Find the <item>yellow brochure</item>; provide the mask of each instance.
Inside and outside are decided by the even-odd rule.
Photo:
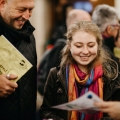
[[[17,50],[2,34],[0,37],[0,74],[14,74],[18,76],[18,78],[14,80],[11,81],[16,82],[32,67],[32,64]]]

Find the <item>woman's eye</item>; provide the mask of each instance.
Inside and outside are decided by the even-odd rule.
[[[95,44],[89,44],[88,47],[94,47]]]
[[[76,46],[77,48],[81,48],[83,46]]]
[[[94,47],[94,45],[89,45],[89,47]]]

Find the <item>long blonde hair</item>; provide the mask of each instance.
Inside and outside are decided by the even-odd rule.
[[[102,63],[107,61],[107,58],[109,58],[109,56],[106,51],[102,48],[102,36],[99,29],[95,24],[90,21],[79,21],[73,24],[69,27],[66,35],[67,39],[67,41],[66,45],[63,49],[61,55],[62,53],[62,57],[60,65],[61,67],[66,65],[67,64],[72,64],[76,62],[71,55],[69,44],[69,42],[70,44],[72,40],[72,36],[76,33],[74,32],[80,31],[84,31],[95,36],[98,46],[98,53],[96,58],[90,63],[88,68],[89,68],[88,72],[90,72],[91,68],[92,68],[97,64],[102,64]]]

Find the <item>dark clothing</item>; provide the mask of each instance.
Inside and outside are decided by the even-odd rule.
[[[53,30],[53,32],[50,39],[47,41],[47,46],[50,45],[55,45],[56,43],[60,38],[65,39],[67,38],[63,35],[66,33],[66,26],[64,25],[60,25],[56,26]]]
[[[40,119],[47,118],[54,118],[54,120],[68,120],[68,112],[64,110],[62,110],[52,109],[51,106],[53,106],[64,103],[68,102],[68,91],[66,85],[66,80],[65,76],[66,76],[65,72],[65,68],[64,67],[60,69],[56,68],[52,68],[49,73],[47,81],[45,85],[45,88],[43,102],[42,106],[41,106],[39,111]],[[114,62],[111,64],[106,64],[102,66],[107,68],[105,69],[108,69],[110,73],[114,75],[113,77],[108,76],[110,77],[104,75],[102,79],[103,79],[104,84],[103,91],[103,99],[106,101],[111,101],[109,100],[115,101],[113,100],[120,101],[120,78],[118,72],[118,68],[117,70],[118,65]],[[106,117],[104,120],[108,120]],[[107,116],[106,114],[104,117]]]
[[[104,38],[103,43],[107,48],[108,49],[113,53],[113,50],[115,46],[114,42],[114,40],[115,42],[114,37],[109,37],[111,38]]]
[[[65,45],[66,43],[66,39],[58,39],[53,48],[49,50],[46,51],[43,56],[38,69],[37,76],[37,86],[38,92],[42,95],[43,95],[44,87],[45,83],[47,79],[48,74],[51,68],[59,65],[60,63],[61,57],[60,59],[61,51]]]
[[[29,21],[26,22],[21,30],[17,30],[8,26],[0,17],[0,35],[4,35],[24,56],[33,66],[23,77],[18,80],[17,85],[18,83],[18,88],[12,94],[5,98],[0,98],[0,120],[35,120],[36,104],[36,92],[37,86],[36,75],[37,67],[36,69],[37,61],[36,50],[35,43],[35,39],[33,35],[34,28],[32,26],[29,22]]]
[[[114,37],[110,37],[108,38],[104,38],[103,43],[104,48],[105,48],[110,55],[112,59],[118,63],[119,67],[119,72],[120,70],[120,65],[119,58],[116,57],[113,52],[115,46],[114,41],[115,41]]]

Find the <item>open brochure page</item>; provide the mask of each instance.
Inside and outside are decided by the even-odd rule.
[[[14,80],[11,81],[16,82],[32,67],[32,64],[17,50],[3,35],[1,36],[0,37],[0,44],[1,42],[0,47],[0,74],[14,74],[18,76],[18,78]]]
[[[102,99],[100,99],[97,95],[90,91],[88,92],[82,96],[78,98],[77,99],[67,103],[55,106],[51,107],[54,108],[61,109],[71,111],[71,110],[75,110],[83,112],[90,112],[88,113],[92,112],[91,113],[96,111],[100,111],[99,110],[95,105],[94,107],[94,102],[96,101],[100,102],[98,101],[102,101]]]

